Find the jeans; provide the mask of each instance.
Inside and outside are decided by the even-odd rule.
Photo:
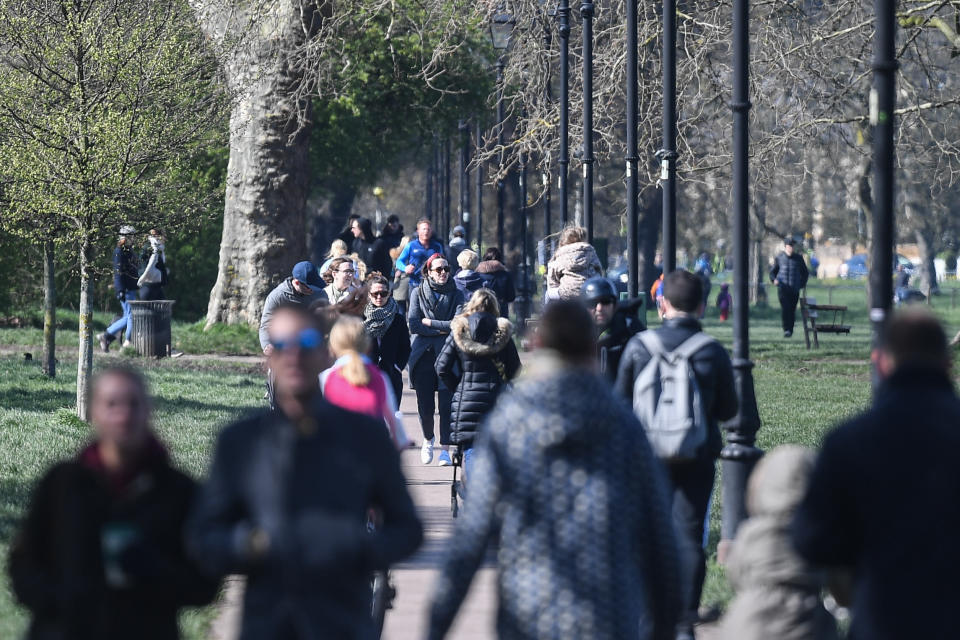
[[[682,625],[691,625],[697,621],[697,613],[706,572],[706,554],[703,546],[705,525],[715,476],[715,462],[711,459],[702,459],[689,462],[670,464],[668,468],[671,484],[672,518],[677,535],[682,561],[682,583],[686,593],[680,619]]]
[[[793,332],[795,321],[796,308],[799,300],[799,291],[782,283],[777,287],[779,300],[781,307],[782,328],[786,332]]]
[[[138,299],[138,290],[132,290],[125,293],[124,299],[120,301],[122,307],[123,313],[122,317],[109,326],[106,330],[107,334],[119,337],[119,332],[125,329],[125,340],[129,341],[131,336],[132,326],[129,321],[130,317],[131,309],[129,301]]]
[[[417,362],[413,371],[413,383],[416,391],[419,419],[423,435],[426,440],[434,439],[434,413],[437,407],[435,400],[439,402],[439,419],[440,445],[451,445],[451,409],[453,393],[445,388],[439,380],[434,368],[434,360],[429,354],[425,354]]]

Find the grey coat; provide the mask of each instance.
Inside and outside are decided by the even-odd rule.
[[[447,336],[450,332],[450,322],[464,303],[463,293],[450,280],[450,290],[444,293],[438,294],[428,291],[425,296],[420,295],[421,286],[430,286],[423,283],[410,290],[408,317],[408,326],[413,339],[408,365],[411,379],[417,363],[425,354],[430,354],[432,368],[443,347]],[[422,321],[426,318],[431,319],[431,326],[425,326]],[[423,301],[425,297],[433,302],[425,305]]]
[[[277,306],[286,303],[298,304],[307,307],[315,301],[324,298],[323,289],[314,289],[312,294],[308,296],[302,295],[293,288],[292,277],[288,277],[269,293],[265,301],[261,317],[259,329],[259,339],[261,347],[264,350],[269,343],[268,327],[273,313]]]

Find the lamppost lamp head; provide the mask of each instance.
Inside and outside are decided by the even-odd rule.
[[[505,51],[509,48],[513,30],[516,23],[515,19],[511,14],[505,13],[503,7],[501,6],[498,13],[494,15],[491,21],[490,28],[491,38],[494,49],[501,51]]]

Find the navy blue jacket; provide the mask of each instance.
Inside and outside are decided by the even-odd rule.
[[[113,256],[114,288],[118,295],[123,294],[129,291],[135,291],[139,289],[137,282],[139,277],[138,266],[139,268],[139,261],[134,251],[126,246],[118,246],[115,250]]]
[[[779,282],[797,290],[803,289],[806,286],[809,274],[808,270],[802,256],[798,253],[794,253],[789,257],[785,252],[781,252],[775,259],[774,263],[770,270],[770,276],[771,282]]]

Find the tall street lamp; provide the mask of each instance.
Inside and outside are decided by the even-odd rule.
[[[500,250],[504,252],[504,195],[505,135],[505,106],[503,101],[505,56],[510,44],[513,29],[516,22],[513,16],[504,12],[501,4],[500,12],[493,16],[490,26],[492,44],[498,55],[496,66],[497,100],[497,141],[500,152],[497,185],[497,239]]]
[[[559,22],[558,32],[561,40],[560,55],[560,125],[558,185],[560,204],[560,216],[562,225],[566,226],[569,220],[568,213],[569,130],[569,38],[571,30],[570,23],[570,14],[571,10],[569,0],[560,0],[556,12]]]
[[[875,200],[873,215],[873,241],[871,249],[870,290],[870,316],[872,331],[872,346],[877,347],[892,306],[893,292],[890,268],[894,260],[893,254],[894,154],[895,73],[898,66],[895,49],[896,27],[896,0],[875,0],[875,15],[874,56],[873,63],[874,79],[870,97],[870,121],[873,128],[873,185]],[[875,391],[880,381],[875,368],[872,377]]]
[[[676,268],[676,162],[678,155],[676,148],[677,127],[676,120],[676,0],[663,0],[662,10],[663,15],[662,84],[663,103],[662,122],[662,148],[656,153],[661,165],[660,182],[663,190],[662,211],[662,257],[663,273],[669,273]]]
[[[717,553],[722,561],[741,521],[746,517],[744,497],[747,479],[755,463],[763,453],[755,445],[755,437],[760,425],[752,372],[753,364],[749,358],[749,336],[748,261],[749,235],[748,114],[751,107],[748,88],[749,74],[749,0],[733,0],[733,94],[730,106],[733,114],[733,179],[732,190],[734,229],[734,325],[733,364],[739,407],[737,415],[723,426],[728,432],[726,445],[721,452],[723,468],[721,545]],[[665,272],[668,254],[664,253]]]
[[[592,244],[594,234],[593,211],[593,112],[592,108],[593,92],[593,19],[595,11],[595,5],[589,0],[581,0],[580,11],[583,23],[583,161],[583,218],[587,233],[587,241]]]
[[[483,228],[482,224],[483,220],[483,196],[484,176],[483,163],[477,162],[476,170],[476,242],[478,249],[478,253],[482,258],[483,252],[483,234],[482,236]],[[476,125],[476,147],[479,149],[483,147],[482,126],[478,118]]]
[[[521,263],[520,280],[520,289],[518,298],[517,313],[519,321],[521,335],[525,328],[525,323],[529,313],[529,292],[528,261],[529,257],[528,246],[528,207],[527,203],[528,191],[527,175],[528,177],[527,156],[526,152],[521,152],[520,157],[521,170],[520,177],[520,194],[521,202],[519,210],[520,220]]]
[[[466,232],[465,237],[469,247],[470,235],[470,215],[469,211],[470,205],[469,164],[470,140],[470,129],[467,120],[460,120],[458,127],[461,137],[459,160],[459,219]]]
[[[626,208],[628,243],[628,297],[633,298],[638,297],[638,214],[637,209],[638,187],[638,164],[639,158],[637,146],[638,112],[638,45],[637,41],[638,19],[638,0],[626,0],[627,24],[626,46],[627,50],[626,89],[626,174],[627,181]]]

